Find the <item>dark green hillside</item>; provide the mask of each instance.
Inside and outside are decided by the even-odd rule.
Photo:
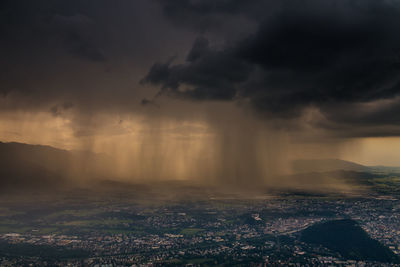
[[[399,258],[388,248],[384,246],[376,240],[370,238],[368,234],[359,226],[357,222],[349,219],[345,219],[343,220],[335,220],[313,225],[302,231],[301,239],[304,242],[321,245],[333,251],[340,253],[345,259],[362,260],[367,260],[385,262],[399,262]]]

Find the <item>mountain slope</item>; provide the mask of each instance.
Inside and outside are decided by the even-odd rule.
[[[17,160],[6,158],[1,158],[0,163],[0,192],[6,191],[25,190],[45,190],[53,188],[54,189],[60,187],[66,183],[65,177],[59,173],[50,171],[43,167],[28,161]]]
[[[4,143],[0,142],[0,160],[6,158],[11,160],[12,159],[16,161],[29,162],[42,167],[48,170],[55,171],[70,172],[86,170],[91,171],[99,167],[105,166],[112,159],[104,155],[87,152],[81,152],[59,149],[49,146],[25,144],[12,142],[13,143]]]
[[[309,160],[296,160],[292,162],[292,168],[293,172],[299,173],[312,172],[327,172],[340,170],[351,171],[355,171],[366,172],[370,171],[370,168],[366,166],[352,162],[338,159],[311,159]]]
[[[109,175],[110,171],[107,166],[111,166],[109,157],[87,152],[73,152],[55,148],[48,146],[23,144],[21,143],[4,143],[0,142],[0,190],[29,189],[39,189],[54,188],[65,185],[67,181],[75,180],[89,179],[92,177],[102,177]]]

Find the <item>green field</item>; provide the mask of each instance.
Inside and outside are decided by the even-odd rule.
[[[184,235],[190,236],[198,234],[204,231],[204,229],[198,228],[184,228],[186,229],[182,229],[180,233]]]

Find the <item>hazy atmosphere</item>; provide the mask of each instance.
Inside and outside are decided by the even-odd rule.
[[[399,103],[400,5],[399,1],[264,1],[122,0],[71,1],[51,0],[24,1],[6,0],[0,3],[0,69],[0,141],[47,145],[62,149],[99,153],[110,157],[109,166],[115,178],[129,180],[193,180],[203,182],[237,183],[250,181],[269,184],[280,183],[276,177],[293,173],[291,161],[298,159],[344,159],[367,165],[400,165],[396,152],[400,148]]]
[[[0,0],[0,266],[148,267],[181,266],[191,267],[326,266],[392,267],[400,265],[400,0]]]

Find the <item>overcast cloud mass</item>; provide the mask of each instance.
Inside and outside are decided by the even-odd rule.
[[[290,118],[299,117],[309,108],[318,109],[327,120],[317,126],[326,127],[333,123],[337,127],[349,126],[362,128],[366,131],[353,129],[348,133],[362,136],[386,134],[398,135],[397,130],[379,133],[371,131],[368,126],[397,125],[399,104],[397,99],[399,92],[399,51],[400,39],[397,33],[400,25],[399,6],[398,1],[282,1],[278,4],[273,1],[257,1],[251,4],[247,1],[162,1],[165,14],[176,24],[188,25],[198,30],[222,33],[218,32],[223,16],[241,16],[253,21],[257,25],[255,30],[239,40],[228,41],[221,47],[212,47],[208,39],[201,37],[195,40],[185,62],[181,64],[170,61],[154,64],[146,77],[145,81],[162,87],[160,93],[195,100],[225,100],[230,101],[246,99],[254,109],[270,118]],[[214,19],[217,29],[206,23]],[[375,103],[375,108],[369,108],[365,105]],[[381,100],[391,100],[380,105]]]
[[[310,122],[316,127],[324,127],[345,136],[363,136],[398,135],[399,52],[400,38],[398,34],[400,23],[399,1],[293,1],[192,0],[152,1],[60,1],[6,1],[1,2],[0,40],[2,64],[1,75],[2,109],[31,109],[48,108],[56,115],[69,108],[97,110],[108,109],[135,110],[142,104],[156,104],[158,96],[197,101],[228,101],[246,103],[267,120],[280,119],[292,121],[311,109],[316,110],[321,117]],[[383,125],[390,126],[383,131],[374,129]]]
[[[244,175],[263,176],[266,168],[273,174],[272,166],[285,166],[280,160],[299,154],[298,143],[323,143],[326,149],[318,148],[318,155],[338,156],[334,148],[351,139],[400,135],[400,2],[396,0],[278,0],[117,0],[1,0],[0,6],[0,101],[1,139],[43,143],[69,148],[78,142],[83,149],[117,151],[129,144],[134,147],[136,161],[181,170],[180,176],[195,175],[194,166],[207,162],[210,172],[223,173],[230,166],[238,167],[228,175]],[[171,155],[178,159],[171,166],[165,159]],[[123,163],[129,165],[129,153],[125,153]],[[258,156],[260,146],[270,151]],[[259,158],[270,158],[269,165]],[[110,145],[118,138],[119,145]],[[278,149],[281,155],[270,154]],[[304,152],[307,157],[315,152]]]

